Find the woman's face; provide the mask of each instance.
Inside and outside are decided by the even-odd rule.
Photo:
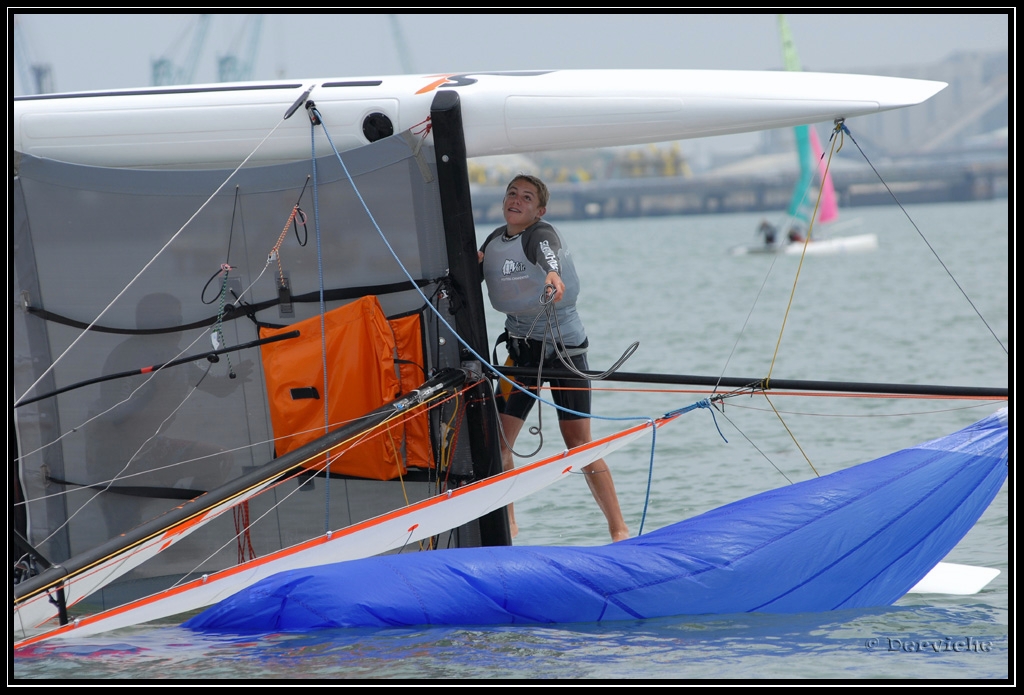
[[[512,182],[507,189],[503,204],[504,218],[508,226],[508,231],[512,233],[519,233],[544,215],[546,208],[540,207],[538,191],[532,183],[520,179]]]

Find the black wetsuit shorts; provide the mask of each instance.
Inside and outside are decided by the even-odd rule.
[[[552,401],[558,406],[557,415],[559,420],[587,419],[591,412],[591,400],[590,379],[548,379],[543,372],[549,370],[567,370],[557,355],[544,360],[544,368],[541,372],[542,383],[550,383],[551,391],[540,391],[540,397]],[[533,396],[513,387],[509,392],[503,405],[502,412],[522,420],[526,419],[536,400]],[[521,377],[516,381],[533,395],[538,393],[536,375]],[[589,370],[585,352],[567,358],[581,372]],[[513,354],[513,362],[516,366],[537,369],[537,360],[524,355],[519,360]]]

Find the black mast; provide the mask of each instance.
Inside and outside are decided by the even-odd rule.
[[[435,95],[430,114],[438,176],[441,207],[449,264],[449,273],[454,295],[451,309],[457,331],[478,355],[488,355],[488,343],[475,230],[469,184],[467,159],[459,94],[453,90],[441,90]],[[474,474],[478,479],[502,472],[496,416],[494,409],[487,405],[494,398],[490,381],[482,380],[469,394],[466,416]],[[506,511],[502,508],[482,517],[479,521],[482,545],[511,545],[511,540]],[[463,350],[462,359],[465,367],[469,362],[481,373],[483,366],[469,351]]]

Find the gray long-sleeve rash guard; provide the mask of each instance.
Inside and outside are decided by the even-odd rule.
[[[505,237],[506,226],[499,227],[486,238],[481,248],[484,253],[482,269],[491,302],[495,309],[506,314],[506,329],[510,336],[547,340],[549,344],[560,337],[563,344],[569,346],[582,345],[586,339],[585,330],[576,310],[580,284],[571,256],[552,226],[543,220],[535,223],[514,238]],[[547,274],[552,271],[557,272],[565,285],[564,297],[554,304],[559,335],[551,335],[547,320],[539,316],[545,308],[540,299],[544,289]]]

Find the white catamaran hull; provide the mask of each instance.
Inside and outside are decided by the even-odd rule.
[[[828,255],[872,251],[878,249],[878,242],[876,234],[865,234],[848,237],[842,237],[819,240],[813,240],[806,245],[806,252],[803,244],[799,242],[788,244],[783,252],[788,255],[799,255],[803,253],[810,255]]]
[[[564,452],[363,522],[314,538],[298,546],[194,580],[158,595],[143,598],[126,605],[76,620],[73,624],[49,629],[38,627],[43,620],[51,618],[56,610],[44,593],[21,607],[15,607],[15,631],[19,638],[16,648],[71,633],[79,636],[93,634],[162,618],[208,606],[278,572],[377,555],[431,537],[516,501],[565,478],[592,462],[643,436],[653,427],[659,427],[675,418],[665,418],[656,422],[637,425],[619,433]],[[195,524],[190,522],[182,525],[187,533]],[[168,535],[181,535],[183,529],[173,529]],[[119,568],[124,561],[111,560]]]
[[[290,104],[300,108],[308,99],[316,103],[335,147],[342,151],[365,145],[382,135],[420,127],[429,138],[428,119],[433,98],[439,90],[456,90],[460,97],[468,157],[547,150],[627,145],[764,130],[870,114],[921,103],[945,87],[943,82],[859,75],[753,71],[672,70],[557,70],[547,71],[444,74],[226,84],[57,95],[15,99],[12,121],[12,149],[37,156],[82,164],[116,167],[232,168],[258,149],[249,162],[262,164],[308,158],[310,147],[308,120],[303,112],[281,122]]]
[[[806,245],[802,242],[786,242],[780,245],[759,245],[735,247],[732,251],[733,255],[768,254],[801,255],[835,255],[851,253],[860,253],[873,251],[878,248],[877,234],[869,233],[859,235],[810,241]]]

